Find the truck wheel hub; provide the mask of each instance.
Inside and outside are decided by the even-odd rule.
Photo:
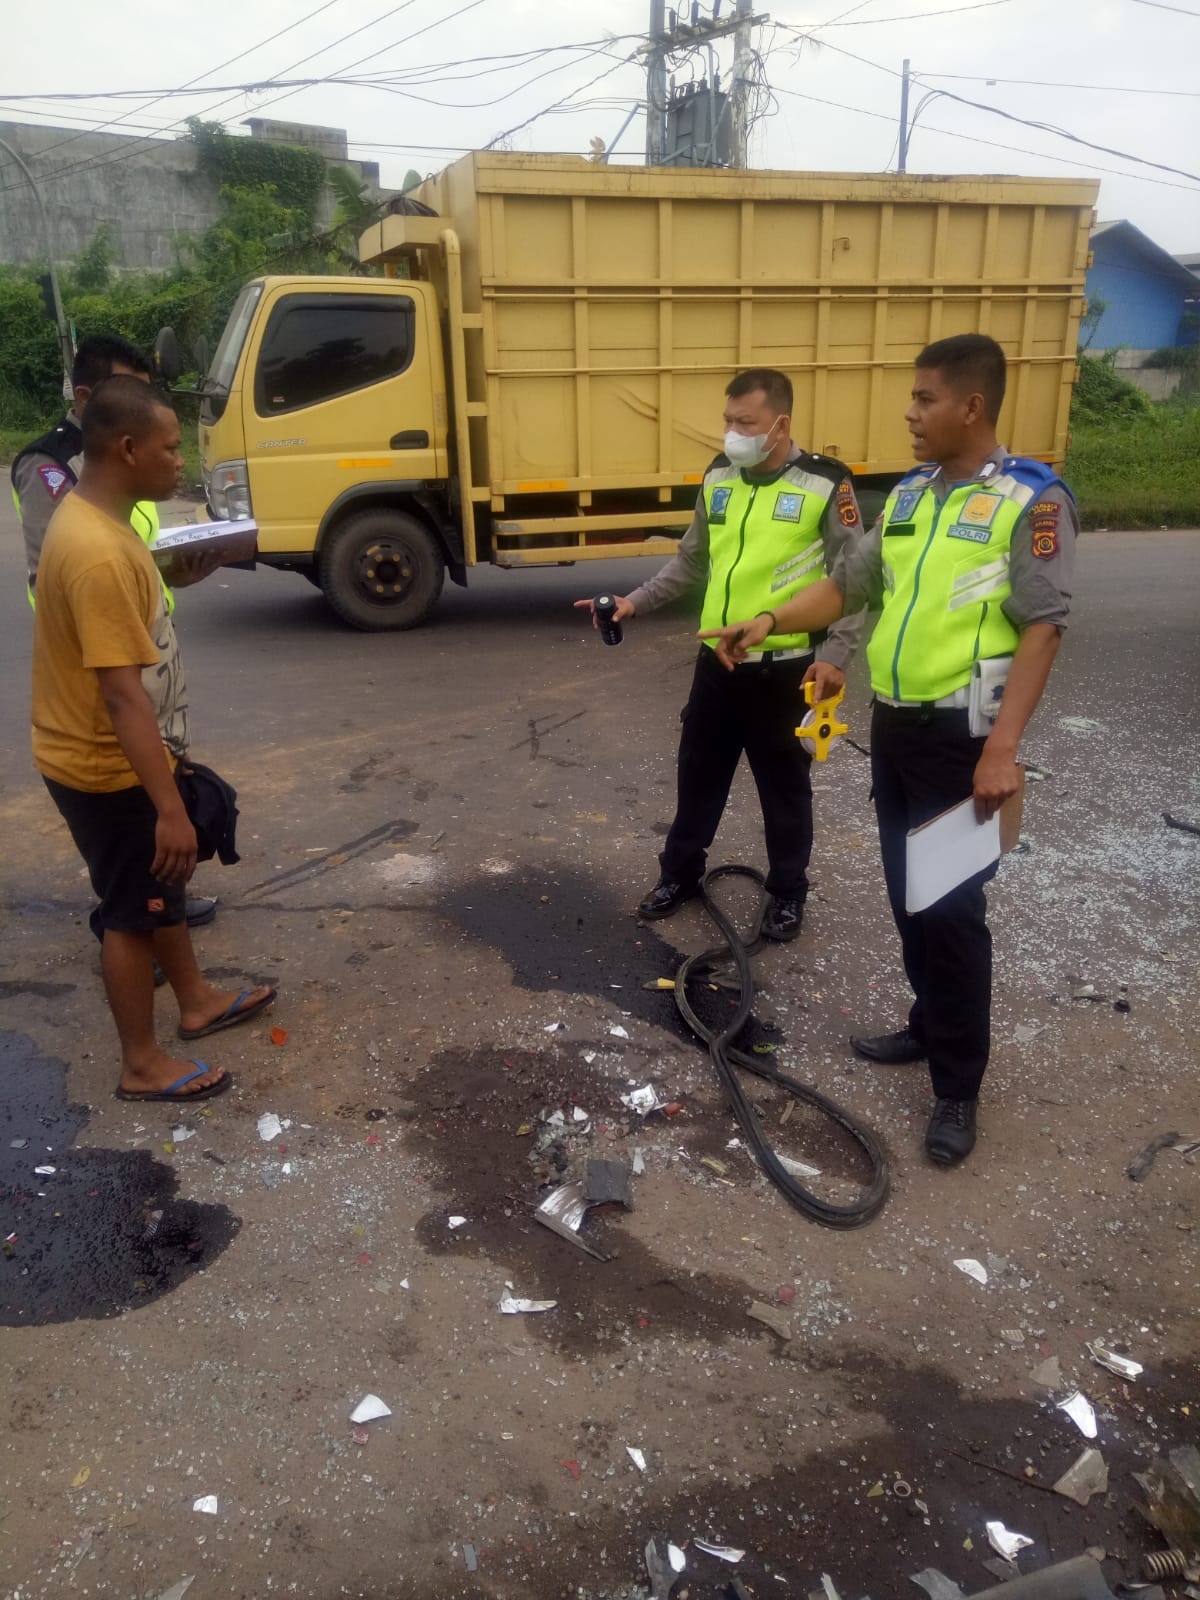
[[[387,600],[398,598],[405,593],[413,578],[413,566],[412,553],[402,543],[386,540],[376,542],[362,551],[357,562],[357,574],[360,588],[372,598]]]

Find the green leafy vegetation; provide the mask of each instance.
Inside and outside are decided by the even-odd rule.
[[[192,121],[189,134],[199,153],[200,170],[220,189],[221,218],[200,235],[182,236],[175,241],[176,265],[163,272],[119,272],[115,266],[115,230],[103,224],[75,262],[60,271],[64,304],[77,340],[94,333],[118,333],[149,351],[161,327],[173,326],[185,353],[203,336],[214,350],[237,294],[248,279],[268,273],[375,273],[357,260],[359,234],[379,215],[379,205],[359,177],[346,168],[331,168],[312,150],[227,136],[218,126]],[[38,280],[43,264],[0,268],[0,459],[8,460],[27,440],[53,424],[62,414],[61,366],[55,325],[47,316]],[[318,233],[313,220],[326,178],[338,202],[331,228]],[[194,462],[194,404],[179,400],[190,472]]]
[[[1200,406],[1177,399],[1161,404],[1149,404],[1146,412],[1108,422],[1084,421],[1073,425],[1065,476],[1076,495],[1084,528],[1144,529],[1162,527],[1200,527]]]
[[[197,149],[199,170],[211,179],[219,190],[257,190],[271,195],[279,205],[312,222],[326,175],[326,162],[318,153],[307,148],[260,139],[234,138],[219,125],[194,118],[188,120],[188,137]]]

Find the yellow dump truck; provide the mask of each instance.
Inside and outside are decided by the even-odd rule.
[[[912,466],[904,417],[914,357],[928,341],[959,331],[987,331],[1003,344],[1012,366],[1001,434],[1014,451],[1058,464],[1064,457],[1095,184],[1080,180],[625,168],[560,157],[475,152],[430,179],[361,237],[361,260],[384,266],[384,277],[264,277],[244,286],[203,382],[200,435],[204,482],[213,515],[256,517],[263,561],[311,576],[343,620],[364,630],[413,627],[436,604],[447,569],[459,584],[478,562],[517,567],[640,555],[664,559],[687,522],[703,472],[719,449],[723,386],[738,368],[764,364],[786,370],[796,386],[794,438],[850,464],[867,499]]]

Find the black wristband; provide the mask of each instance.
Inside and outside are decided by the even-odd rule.
[[[778,625],[776,614],[772,611],[768,610],[763,610],[756,614],[755,621],[758,617],[765,616],[770,618],[772,626],[770,630],[772,634],[777,631]]]

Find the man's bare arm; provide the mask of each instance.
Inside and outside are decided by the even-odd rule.
[[[141,670],[137,665],[96,669],[101,691],[119,745],[157,810],[156,853],[151,869],[152,875],[164,883],[187,882],[196,867],[197,840],[170,767],[154,711],[141,680]]]
[[[843,616],[844,598],[842,589],[829,577],[807,587],[773,611],[718,629],[699,633],[701,639],[719,639],[716,654],[724,666],[731,669],[773,633],[815,632],[830,625]]]
[[[995,724],[986,741],[974,775],[974,796],[978,821],[985,821],[1018,789],[1020,781],[1016,761],[1020,740],[1042,696],[1060,644],[1059,629],[1051,623],[1033,623],[1022,633],[1012,664]]]

